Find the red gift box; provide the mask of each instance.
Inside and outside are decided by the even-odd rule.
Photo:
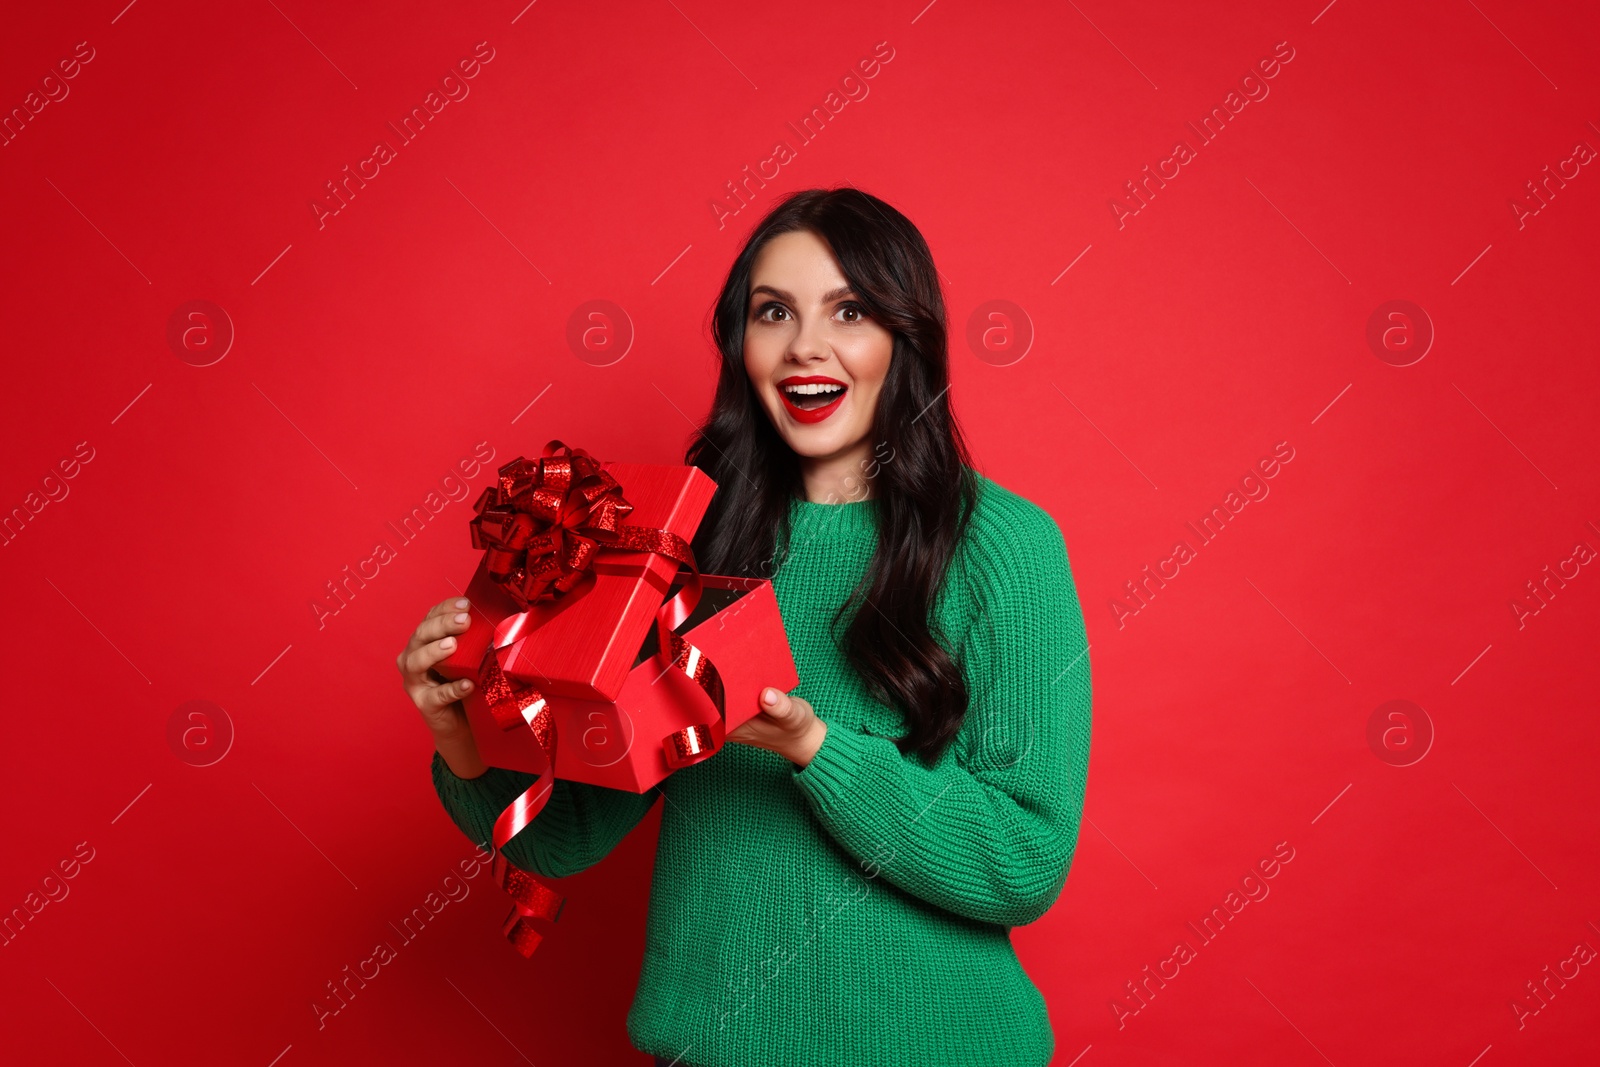
[[[499,655],[506,676],[536,688],[549,704],[556,732],[554,776],[637,792],[645,792],[671,773],[664,741],[677,730],[707,721],[708,701],[695,682],[679,671],[661,669],[654,621],[680,564],[656,552],[607,550],[594,559],[592,581],[530,609],[531,632]],[[715,664],[722,684],[727,732],[758,714],[759,691],[770,685],[786,692],[799,683],[771,583],[757,579],[701,574],[702,595],[692,614],[675,631]],[[690,541],[717,487],[709,477],[695,467],[604,463],[598,468],[615,478],[633,509],[624,521],[630,526],[664,529]],[[478,678],[485,652],[499,624],[522,608],[493,575],[485,557],[468,586],[472,620],[453,654],[435,667],[445,678]],[[541,774],[548,767],[540,740],[529,728],[503,729],[491,712],[481,683],[463,701],[480,754],[487,765]]]
[[[531,632],[501,658],[502,670],[537,686],[548,698],[560,696],[603,701],[615,700],[635,663],[635,655],[678,569],[678,563],[657,553],[610,550],[598,554],[593,566],[594,580],[533,609]],[[696,467],[603,463],[599,468],[618,480],[633,510],[626,518],[626,525],[667,530],[690,541],[717,487],[710,477]],[[458,649],[435,668],[447,678],[476,678],[485,650],[499,621],[521,609],[490,572],[487,557],[479,566],[465,594],[474,608],[468,632],[457,635]]]

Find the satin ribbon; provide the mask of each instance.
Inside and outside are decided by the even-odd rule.
[[[661,740],[667,764],[673,771],[700,762],[723,747],[726,725],[723,683],[712,660],[674,631],[687,620],[703,594],[701,578],[689,543],[672,531],[627,525],[624,520],[634,507],[622,496],[622,485],[586,452],[552,439],[536,462],[519,457],[500,467],[498,484],[484,490],[471,523],[474,548],[484,549],[488,573],[523,610],[498,623],[479,670],[480,691],[498,725],[505,730],[528,729],[546,764],[534,782],[502,811],[494,823],[492,875],[515,902],[502,931],[524,958],[531,955],[543,937],[531,920],[557,921],[565,899],[534,875],[508,862],[501,849],[531,823],[549,800],[555,780],[556,729],[549,701],[537,687],[503,670],[517,644],[550,617],[543,609],[591,584],[598,555],[606,549],[657,553],[690,570],[683,587],[656,611],[657,661],[665,670],[677,670],[695,683],[715,707],[716,718],[673,731]]]

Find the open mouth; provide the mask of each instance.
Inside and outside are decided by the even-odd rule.
[[[849,388],[843,383],[828,377],[787,378],[779,384],[779,393],[789,414],[798,421],[808,423],[818,422],[832,414],[838,408]]]

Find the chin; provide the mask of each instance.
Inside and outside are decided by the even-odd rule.
[[[824,459],[840,451],[841,446],[832,440],[818,441],[811,435],[804,435],[799,441],[793,437],[786,438],[787,443],[793,452],[800,456],[810,459]]]
[[[810,459],[825,459],[845,451],[864,438],[864,433],[855,435],[831,427],[825,432],[790,429],[789,433],[781,434],[790,448],[798,455]]]

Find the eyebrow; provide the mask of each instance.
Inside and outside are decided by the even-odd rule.
[[[750,297],[752,301],[758,294],[769,293],[784,301],[791,303],[797,302],[792,295],[775,287],[762,284],[751,289]],[[854,295],[854,291],[851,286],[845,285],[823,294],[822,303],[827,304],[847,296]]]

